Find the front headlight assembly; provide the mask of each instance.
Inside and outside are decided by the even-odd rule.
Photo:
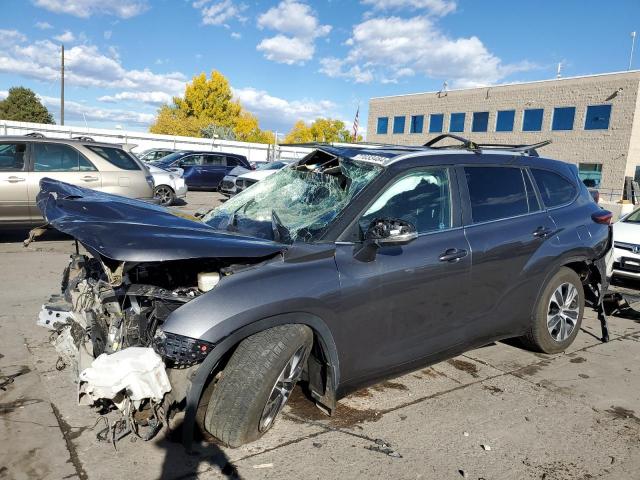
[[[153,347],[156,352],[166,360],[172,363],[174,367],[186,367],[200,363],[204,360],[216,344],[205,341],[163,331],[159,327],[153,342]]]

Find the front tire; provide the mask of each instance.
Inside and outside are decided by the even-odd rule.
[[[584,291],[582,283],[576,272],[566,267],[562,267],[549,281],[545,287],[536,306],[528,332],[522,339],[525,345],[535,350],[550,354],[560,353],[568,348],[573,342],[580,328],[584,310]]]
[[[175,201],[175,193],[172,188],[166,185],[159,185],[154,188],[154,198],[163,206],[168,206],[172,205]]]
[[[241,342],[229,360],[213,392],[206,411],[204,421],[205,429],[228,446],[237,447],[260,438],[273,424],[278,413],[282,410],[303,370],[312,347],[313,335],[309,327],[299,324],[289,324],[271,328],[255,334]]]

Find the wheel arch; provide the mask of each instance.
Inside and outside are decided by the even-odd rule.
[[[538,290],[531,314],[533,317],[536,308],[539,302],[543,292],[550,279],[558,272],[560,268],[565,267],[570,269],[578,275],[585,289],[585,295],[591,302],[591,288],[588,288],[593,280],[600,280],[600,272],[595,262],[590,260],[585,256],[573,256],[564,258],[547,271],[544,278]]]
[[[228,358],[240,342],[254,334],[273,327],[289,324],[302,324],[307,326],[313,331],[314,341],[312,353],[322,352],[322,357],[318,361],[326,360],[323,382],[325,387],[323,395],[312,391],[312,397],[331,412],[335,409],[336,393],[340,380],[339,358],[336,345],[332,334],[324,321],[316,315],[306,312],[290,312],[267,317],[248,324],[238,329],[226,337],[213,348],[211,352],[191,377],[186,394],[186,403],[183,433],[183,443],[189,450],[192,443],[198,405],[203,394],[207,383],[211,376],[217,373],[219,364],[223,359]]]
[[[161,183],[157,185],[154,185],[154,191],[159,187],[166,187],[170,189],[173,193],[175,193],[175,189],[170,185],[166,183]]]

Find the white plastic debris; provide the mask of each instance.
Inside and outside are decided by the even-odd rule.
[[[491,451],[491,447],[489,445],[483,444],[480,446],[486,451]]]
[[[466,437],[470,436],[469,435],[469,433],[465,431],[464,433],[463,431],[463,435]]]
[[[103,398],[112,400],[117,407],[122,409],[127,398],[131,400],[136,408],[140,405],[141,400],[150,399],[157,402],[161,401],[165,393],[171,391],[171,386],[165,370],[165,366],[160,356],[150,348],[138,347],[129,347],[109,355],[102,354],[92,362],[91,366],[82,371],[79,376],[79,403],[91,405],[99,399]]]

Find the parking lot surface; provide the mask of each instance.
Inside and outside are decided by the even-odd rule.
[[[260,440],[237,449],[224,448],[214,442],[198,441],[194,452],[186,454],[177,434],[164,431],[149,443],[127,437],[114,446],[97,440],[96,435],[105,425],[90,408],[78,406],[72,371],[56,369],[57,354],[49,342],[49,332],[34,325],[40,306],[58,287],[61,273],[74,246],[69,238],[51,231],[27,248],[23,248],[24,231],[0,232],[0,422],[0,478],[127,478],[131,479],[242,478],[297,478],[548,479],[640,479],[640,316],[610,317],[611,342],[600,343],[600,326],[593,311],[586,310],[582,330],[568,352],[553,356],[528,352],[513,342],[499,342],[359,391],[340,401],[335,417],[325,417],[298,390],[273,429]],[[187,203],[173,208],[189,213],[218,204],[220,195],[207,192],[189,192]],[[179,428],[179,417],[172,427]]]

